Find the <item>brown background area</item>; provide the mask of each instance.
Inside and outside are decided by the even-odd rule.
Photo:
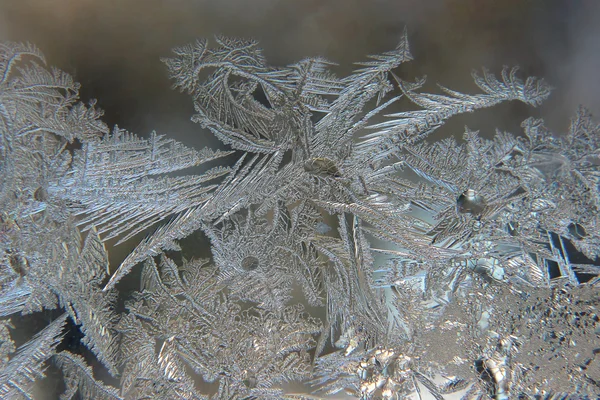
[[[0,0],[0,39],[33,42],[47,55],[49,63],[72,73],[82,84],[82,99],[97,98],[101,107],[106,110],[106,121],[145,135],[153,128],[189,143],[204,145],[209,138],[188,121],[193,109],[188,97],[172,91],[159,57],[169,55],[172,47],[215,34],[254,38],[259,40],[271,65],[285,65],[309,56],[323,56],[340,64],[338,73],[348,72],[352,62],[364,59],[365,55],[394,48],[403,27],[407,27],[415,61],[402,67],[399,74],[407,80],[427,73],[432,82],[439,82],[452,88],[470,90],[470,70],[485,66],[497,71],[504,65],[521,65],[523,73],[544,76],[557,90],[540,112],[552,118],[550,122],[564,125],[578,103],[584,103],[594,111],[600,110],[598,74],[600,67],[600,3],[595,1],[541,0],[216,0]]]

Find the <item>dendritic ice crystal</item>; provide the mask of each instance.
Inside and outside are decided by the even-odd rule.
[[[430,135],[453,116],[515,100],[536,107],[551,93],[540,78],[519,79],[516,68],[504,68],[498,77],[486,70],[472,74],[480,94],[464,94],[442,87],[439,94],[422,93],[424,79],[408,81],[398,78],[397,66],[411,60],[406,33],[394,50],[367,58],[348,77],[337,77],[326,59],[310,58],[279,69],[268,65],[256,42],[219,37],[175,48],[173,57],[163,59],[176,88],[192,96],[197,113],[191,118],[232,150],[193,149],[156,132],[144,137],[102,123],[102,111],[78,101],[79,85],[66,73],[47,66],[41,52],[31,44],[1,43],[0,47],[0,397],[5,399],[34,398],[36,384],[49,374],[62,377],[63,399],[309,399],[349,397],[364,399],[568,399],[600,397],[600,127],[583,107],[576,113],[567,132],[552,135],[540,119],[526,119],[519,134],[496,131],[492,137],[467,128],[461,137],[432,141]],[[212,258],[188,260],[181,256],[180,240],[200,232],[210,242]],[[52,319],[27,338],[20,337],[15,326],[22,315],[57,309]],[[109,251],[143,232],[148,233],[119,266],[109,265]],[[184,169],[234,154],[239,158],[232,166],[216,166],[199,175],[186,174]],[[121,290],[120,280],[129,273],[140,278],[136,292]],[[81,346],[65,346],[67,330],[79,332]],[[415,111],[398,111],[399,100],[413,102]]]

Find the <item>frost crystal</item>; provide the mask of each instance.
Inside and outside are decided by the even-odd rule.
[[[102,111],[78,102],[79,85],[66,73],[46,66],[43,55],[32,44],[0,44],[0,387],[2,398],[31,398],[34,385],[48,367],[60,370],[65,382],[63,398],[136,399],[314,399],[342,392],[362,399],[443,398],[597,398],[600,394],[600,317],[597,312],[600,282],[600,127],[582,107],[565,135],[552,135],[540,120],[526,119],[522,136],[498,131],[490,140],[467,128],[461,139],[429,140],[428,136],[453,116],[515,100],[536,107],[550,94],[549,86],[537,78],[519,79],[516,68],[504,68],[498,78],[486,70],[472,76],[483,94],[464,94],[442,87],[443,94],[421,93],[424,80],[406,81],[396,76],[398,66],[412,59],[405,33],[396,49],[371,57],[344,79],[330,72],[330,61],[314,57],[283,68],[269,67],[256,42],[218,37],[214,46],[203,40],[174,49],[173,57],[163,59],[176,88],[191,94],[197,113],[191,118],[241,155],[233,167],[217,166],[199,175],[185,174],[185,169],[229,155],[234,151],[195,150],[155,132],[144,138],[116,127],[111,132],[101,121]],[[24,343],[15,331],[15,316],[58,308],[65,312]],[[198,231],[209,239],[213,258],[185,260],[178,241]],[[107,241],[121,243],[150,230],[119,266],[109,266]],[[75,325],[89,354],[75,354],[61,344],[67,319]],[[139,289],[132,294],[119,292],[119,281],[139,264],[141,271]],[[403,96],[420,108],[415,111],[389,112]],[[293,383],[304,383],[314,394],[293,393]],[[125,310],[119,314],[116,299],[125,299]],[[97,373],[104,367],[114,380]]]

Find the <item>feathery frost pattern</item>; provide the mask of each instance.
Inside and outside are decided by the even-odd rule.
[[[323,399],[341,393],[361,399],[448,398],[597,398],[600,394],[600,317],[597,312],[600,284],[600,126],[584,108],[579,109],[565,135],[552,134],[539,119],[525,119],[522,134],[497,131],[491,138],[466,128],[462,138],[431,141],[429,135],[454,116],[512,101],[538,107],[551,91],[542,79],[518,77],[518,69],[505,67],[498,78],[487,70],[472,75],[481,94],[464,94],[441,86],[441,94],[420,92],[425,80],[399,79],[401,64],[411,60],[406,32],[395,49],[369,58],[346,78],[331,72],[332,61],[313,57],[285,67],[269,67],[256,41],[218,37],[185,45],[163,60],[176,88],[191,95],[197,113],[191,119],[220,139],[232,151],[195,150],[154,131],[145,138],[101,122],[102,111],[78,101],[79,84],[64,72],[47,66],[41,52],[31,44],[3,43],[0,47],[0,390],[2,398],[32,398],[36,383],[49,367],[65,379],[63,399]],[[65,312],[25,342],[14,327],[19,315],[61,308]],[[186,260],[178,240],[200,233],[210,241],[212,258]],[[148,233],[118,267],[109,264],[107,241],[120,245],[144,232]],[[235,153],[241,154],[233,166],[217,166],[197,176],[184,170]],[[77,354],[62,344],[68,320],[81,335],[85,353]],[[139,275],[139,289],[132,294],[120,293],[119,281],[130,272]],[[414,102],[416,111],[398,111],[398,99]],[[119,297],[125,304],[124,312],[116,312]],[[297,393],[299,383],[311,394]]]

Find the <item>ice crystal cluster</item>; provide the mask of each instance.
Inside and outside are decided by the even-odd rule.
[[[394,50],[367,58],[348,77],[335,76],[327,59],[309,58],[279,69],[268,65],[256,42],[219,37],[175,48],[173,57],[163,59],[176,88],[191,95],[197,113],[191,118],[232,150],[191,149],[159,132],[142,137],[116,127],[109,131],[94,103],[78,102],[78,85],[68,74],[48,66],[37,47],[7,42],[0,46],[0,397],[6,399],[32,398],[37,381],[54,369],[64,379],[63,399],[312,399],[344,396],[365,399],[509,399],[597,398],[600,393],[600,212],[600,127],[583,108],[575,115],[567,132],[551,134],[541,120],[529,118],[522,123],[523,132],[482,135],[467,128],[461,138],[432,141],[429,136],[453,116],[515,100],[536,107],[551,93],[539,78],[519,78],[516,68],[504,68],[498,77],[486,70],[472,75],[481,92],[467,95],[440,86],[440,94],[423,93],[424,78],[409,82],[397,77],[397,66],[411,60],[406,33]],[[29,338],[16,337],[15,323],[22,315],[55,309],[63,313]],[[178,258],[179,241],[199,231],[211,242],[211,259]],[[147,235],[119,265],[109,265],[108,251],[144,231]],[[216,166],[199,175],[186,174],[184,169],[234,154],[239,158],[232,166]],[[68,323],[77,327],[86,351],[63,347]],[[130,272],[140,278],[136,293],[119,293],[119,281]],[[399,100],[413,102],[412,110],[398,112]]]

